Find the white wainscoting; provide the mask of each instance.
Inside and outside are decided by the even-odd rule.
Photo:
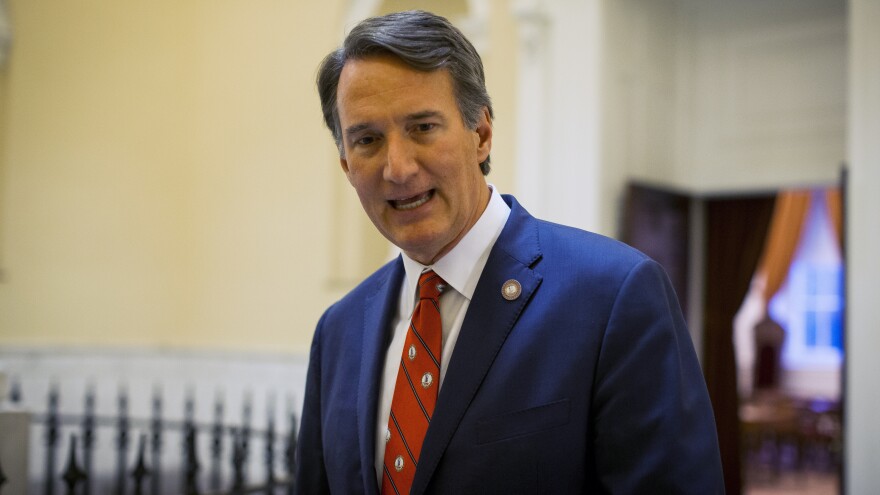
[[[115,417],[118,413],[118,397],[121,390],[127,391],[129,417],[143,420],[151,418],[153,392],[158,388],[162,393],[162,420],[181,421],[185,418],[185,399],[191,395],[194,399],[196,422],[209,424],[213,421],[215,400],[220,396],[224,403],[224,424],[241,424],[246,399],[251,402],[251,429],[265,430],[270,412],[274,411],[277,432],[289,432],[291,412],[300,418],[308,355],[276,355],[170,350],[127,350],[38,348],[0,348],[0,373],[5,374],[9,383],[19,383],[21,398],[19,407],[39,415],[47,413],[49,388],[56,386],[59,392],[60,411],[65,414],[82,414],[85,409],[85,398],[88,388],[94,389],[96,398],[95,411],[98,416]],[[103,493],[113,479],[116,467],[116,431],[114,427],[103,427],[97,431],[94,462],[95,474],[106,485],[93,486],[93,493]],[[44,425],[34,424],[30,431],[30,473],[32,493],[40,493],[45,474],[45,456],[46,430]],[[180,464],[183,440],[179,434],[166,434],[163,449],[163,468],[170,472]],[[60,473],[66,465],[71,434],[81,435],[80,424],[61,427],[60,444],[56,457],[56,471]],[[261,442],[256,442],[248,467],[248,477],[255,480],[264,480],[265,466]],[[135,426],[130,433],[128,452],[128,473],[134,465],[139,435],[150,433]],[[206,433],[198,438],[203,475],[209,471],[207,453],[210,439]],[[227,440],[222,458],[226,477],[230,471],[231,446]],[[276,447],[276,461],[280,467],[283,457],[283,444]],[[60,491],[63,486],[59,479],[55,488]]]

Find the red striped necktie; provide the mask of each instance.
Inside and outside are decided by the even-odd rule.
[[[439,385],[442,332],[438,298],[447,284],[435,272],[429,271],[422,274],[419,279],[419,301],[413,313],[407,333],[393,395],[386,437],[382,483],[382,495],[409,494],[425,435],[435,408]]]

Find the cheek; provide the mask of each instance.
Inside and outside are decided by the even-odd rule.
[[[368,183],[367,176],[363,174],[362,170],[356,167],[350,167],[346,174],[346,178],[347,178],[351,186],[357,190],[358,194],[360,194],[368,189]]]
[[[357,190],[358,188],[358,184],[356,176],[350,170],[346,172],[346,178],[351,186]]]
[[[352,179],[351,184],[355,190],[362,207],[366,213],[370,216],[377,214],[384,210],[387,204],[382,194],[380,187],[362,177]]]

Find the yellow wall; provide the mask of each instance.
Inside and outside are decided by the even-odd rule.
[[[328,264],[325,246],[333,211],[324,199],[339,175],[331,145],[322,126],[312,78],[321,55],[336,45],[339,10],[330,2],[263,2],[255,9],[250,2],[109,1],[53,2],[22,0],[9,3],[15,37],[7,78],[7,125],[2,216],[4,280],[0,287],[0,328],[3,344],[198,346],[243,349],[297,349],[306,347],[315,319],[332,297],[319,287]]]
[[[0,76],[0,345],[218,348],[253,351],[306,351],[317,319],[323,309],[388,256],[389,246],[372,230],[339,169],[335,149],[322,123],[313,79],[321,58],[342,40],[346,2],[154,0],[150,2],[10,0],[9,8],[15,36],[9,62]],[[492,181],[505,191],[512,189],[514,70],[510,63],[515,43],[494,41],[514,35],[510,18],[503,14],[491,22],[493,48],[485,59],[498,116]]]
[[[1,248],[4,244],[4,234],[3,213],[5,205],[3,200],[5,187],[6,168],[5,164],[6,156],[5,152],[7,132],[6,130],[8,98],[8,71],[5,67],[9,64],[0,65],[0,284],[2,284],[4,279],[4,250]],[[0,329],[0,335],[2,335],[2,329]]]
[[[516,22],[512,14],[509,0],[492,0],[488,42],[488,48],[482,55],[485,67],[488,91],[492,99],[495,116],[493,127],[492,171],[488,177],[489,182],[495,184],[504,193],[516,194],[516,128],[518,115],[516,105],[517,93],[518,61],[517,56],[520,50]]]

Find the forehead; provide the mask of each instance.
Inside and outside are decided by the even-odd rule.
[[[341,72],[337,92],[337,102],[340,119],[344,122],[365,112],[383,111],[388,112],[399,111],[408,112],[429,110],[451,112],[457,112],[451,75],[446,69],[431,71],[421,71],[411,67],[397,57],[390,55],[379,55],[360,59],[353,59],[346,62]]]

